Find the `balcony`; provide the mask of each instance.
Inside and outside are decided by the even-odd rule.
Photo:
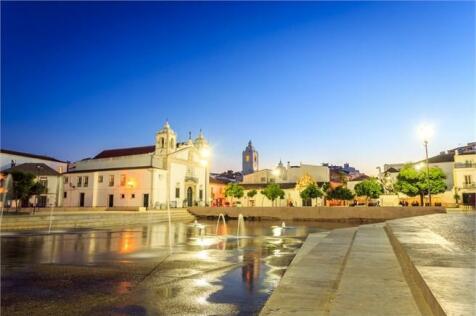
[[[455,163],[454,168],[476,168],[476,163]]]
[[[476,182],[472,182],[474,183],[463,183],[463,189],[469,189],[476,188]]]

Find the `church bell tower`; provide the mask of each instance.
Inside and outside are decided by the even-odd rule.
[[[156,148],[155,152],[159,155],[168,155],[176,150],[176,135],[169,124],[167,120],[161,130],[156,133],[156,142],[155,146]]]
[[[258,171],[258,164],[259,160],[258,153],[254,148],[252,144],[251,140],[250,140],[247,147],[245,149],[242,154],[242,171],[243,175],[249,174]]]

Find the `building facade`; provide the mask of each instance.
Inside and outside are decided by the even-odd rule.
[[[9,184],[7,179],[7,175],[14,171],[33,174],[35,177],[35,181],[41,181],[47,189],[45,193],[38,197],[33,197],[28,200],[22,202],[23,207],[33,206],[38,207],[47,207],[58,206],[62,204],[62,199],[61,174],[67,170],[68,162],[57,159],[49,156],[33,154],[5,149],[0,149],[0,195],[7,192]]]
[[[208,204],[210,192],[209,186],[208,143],[201,131],[195,141],[190,138],[184,142],[177,142],[177,136],[167,121],[161,130],[156,133],[155,145],[150,146],[105,150],[100,153],[93,158],[75,162],[63,177],[64,189],[64,207],[91,207],[150,208],[183,207]]]
[[[455,195],[459,196],[459,201],[464,205],[476,207],[476,151],[464,151],[460,154],[457,150],[454,157],[454,171],[453,169],[454,191]]]

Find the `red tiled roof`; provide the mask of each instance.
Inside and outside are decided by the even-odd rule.
[[[28,153],[27,153],[16,151],[5,149],[0,149],[0,153],[2,153],[16,155],[27,157],[40,159],[58,162],[66,162],[55,158],[43,155],[39,155]]]
[[[143,147],[138,147],[122,148],[105,150],[101,152],[92,159],[108,158],[124,156],[135,155],[151,153],[155,151],[155,146],[141,146]]]

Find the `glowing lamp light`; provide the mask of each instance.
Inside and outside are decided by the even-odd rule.
[[[434,134],[434,127],[431,125],[427,123],[423,123],[418,126],[417,131],[418,137],[424,141],[428,141]]]
[[[131,179],[127,181],[127,186],[130,188],[134,188],[135,186],[136,185],[134,180]]]
[[[200,153],[203,158],[207,158],[209,157],[211,153],[210,154],[210,149],[208,148],[202,148],[200,151]]]

